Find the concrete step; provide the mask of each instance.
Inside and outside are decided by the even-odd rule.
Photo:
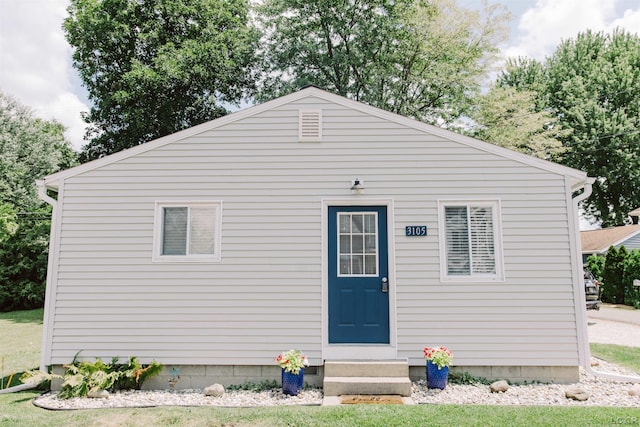
[[[323,391],[325,396],[356,395],[391,395],[410,396],[412,384],[408,377],[328,377],[324,376]]]
[[[334,360],[326,360],[324,364],[324,377],[409,377],[409,369],[408,362],[406,359],[398,360],[392,360]]]
[[[411,396],[411,382],[409,378],[409,368],[407,359],[399,360],[393,360],[326,360],[324,366],[324,372],[323,391],[325,396],[356,395],[390,395]]]

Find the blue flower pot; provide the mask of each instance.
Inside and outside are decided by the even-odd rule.
[[[298,395],[303,386],[304,376],[304,368],[302,368],[298,374],[295,374],[290,372],[286,372],[284,368],[282,370],[282,389],[284,394],[294,396]]]
[[[444,367],[439,369],[437,365],[433,363],[429,360],[427,360],[426,365],[426,373],[427,387],[431,389],[440,389],[442,390],[446,387],[448,380],[449,367]]]

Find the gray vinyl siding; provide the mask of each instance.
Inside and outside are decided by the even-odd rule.
[[[308,97],[65,179],[63,195],[59,262],[50,364],[68,363],[80,349],[83,357],[135,356],[168,364],[208,364],[263,365],[271,363],[279,351],[300,347],[316,365],[322,362],[322,246],[321,199],[351,197],[350,182],[357,177],[365,181],[365,198],[388,198],[394,200],[395,273],[398,355],[421,364],[424,345],[445,345],[454,351],[456,365],[578,365],[578,350],[564,176],[544,170],[319,99]],[[440,283],[440,272],[437,200],[456,199],[500,200],[501,208],[505,280],[497,283]],[[221,263],[152,263],[155,201],[222,201],[222,238]],[[298,142],[298,109],[323,110],[323,142]],[[404,237],[405,225],[428,224],[429,236],[422,238]]]
[[[636,235],[626,240],[617,246],[618,250],[621,246],[623,246],[628,250],[640,249],[640,234],[636,234]]]

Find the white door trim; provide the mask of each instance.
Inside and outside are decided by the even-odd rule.
[[[322,283],[322,360],[333,359],[391,359],[397,357],[397,319],[395,281],[395,238],[394,203],[392,199],[369,199],[358,197],[353,198],[329,199],[322,199],[321,210]],[[329,326],[328,317],[329,311],[328,298],[328,210],[330,206],[387,206],[388,262],[388,271],[390,287],[389,292],[389,324],[390,344],[328,344],[328,330]]]

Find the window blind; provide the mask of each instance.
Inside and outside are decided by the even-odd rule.
[[[496,267],[493,210],[491,207],[447,206],[445,210],[447,269],[447,274],[452,276],[481,275],[496,274]]]
[[[163,231],[162,250],[162,255],[186,255],[187,228],[188,216],[188,207],[166,207],[164,210]]]

